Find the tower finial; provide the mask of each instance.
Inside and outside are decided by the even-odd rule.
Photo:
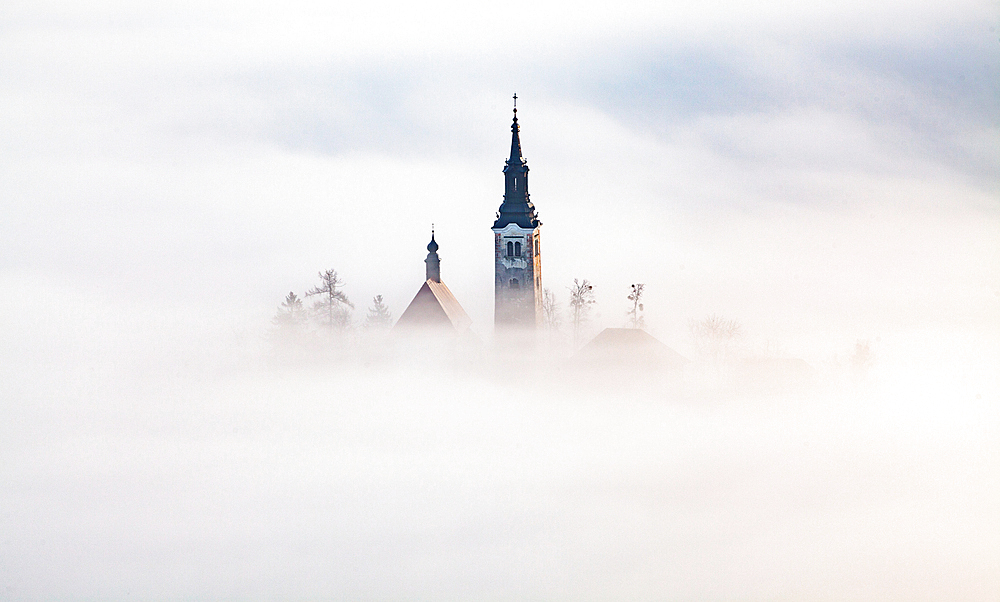
[[[523,162],[520,146],[519,135],[519,127],[517,115],[517,109],[516,105],[517,97],[516,92],[513,96],[514,101],[513,120],[511,127],[512,135],[512,140],[511,153],[508,162]]]
[[[439,247],[435,240],[435,231],[432,223],[432,236],[431,240],[427,246],[427,250],[431,253],[436,253]]]

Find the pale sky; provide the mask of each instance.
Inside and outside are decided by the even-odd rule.
[[[808,3],[594,4],[525,3],[491,7],[457,4],[255,5],[208,3],[35,3],[7,4],[2,13],[4,220],[0,269],[7,278],[40,278],[53,287],[114,299],[218,305],[225,313],[270,312],[288,290],[304,291],[318,269],[338,268],[357,304],[383,293],[398,316],[419,284],[430,223],[438,224],[444,279],[467,306],[481,336],[492,331],[491,221],[502,196],[502,167],[508,145],[511,94],[519,92],[524,150],[532,169],[531,192],[544,224],[544,284],[562,297],[574,276],[594,281],[606,326],[621,320],[629,282],[647,281],[651,324],[666,335],[689,318],[713,311],[739,316],[762,331],[784,327],[769,314],[822,315],[878,310],[916,323],[945,316],[998,323],[998,40],[996,6],[980,2],[817,5]],[[867,337],[863,322],[847,325]]]

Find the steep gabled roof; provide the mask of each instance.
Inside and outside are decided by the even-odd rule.
[[[428,279],[423,284],[407,308],[400,317],[396,324],[395,328],[404,328],[427,327],[452,329],[457,332],[463,332],[468,329],[472,321],[466,313],[458,301],[444,283]]]
[[[679,368],[689,360],[641,329],[606,328],[580,350],[575,356],[578,360],[594,362],[599,365],[614,367],[625,365],[648,368],[658,367],[672,369]]]

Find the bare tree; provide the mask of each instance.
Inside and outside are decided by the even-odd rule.
[[[693,320],[689,321],[689,327],[697,345],[701,351],[706,351],[717,359],[727,348],[729,344],[742,335],[742,326],[737,320],[723,318],[715,313],[699,321]]]
[[[593,291],[593,287],[586,278],[581,283],[578,279],[574,279],[573,287],[569,287],[570,293],[570,301],[569,301],[574,338],[574,346],[578,346],[580,328],[582,324],[586,322],[590,308],[595,302]]]
[[[392,319],[391,313],[388,308],[384,303],[382,295],[377,295],[373,298],[372,305],[368,310],[365,327],[375,329],[387,329],[391,325]]]
[[[344,284],[334,269],[329,269],[318,273],[320,280],[320,285],[313,288],[306,292],[306,296],[319,296],[319,300],[314,304],[313,308],[316,314],[325,321],[326,325],[331,331],[335,329],[344,329],[350,322],[350,312],[354,309],[354,305],[350,302],[345,293],[341,290]]]
[[[631,292],[627,299],[633,302],[633,307],[628,313],[630,327],[636,329],[645,329],[644,317],[639,313],[644,311],[644,307],[642,300],[645,285],[641,283],[631,285]]]
[[[852,369],[859,375],[865,375],[871,367],[875,365],[876,356],[874,346],[870,340],[858,340],[855,345],[855,351],[851,359]]]
[[[559,305],[550,289],[545,288],[543,292],[542,305],[544,325],[549,330],[558,330],[560,323],[560,319],[559,315],[560,311]]]
[[[307,315],[301,299],[293,292],[289,293],[279,307],[277,312],[271,322],[277,327],[281,329],[297,328],[303,326],[307,320]]]

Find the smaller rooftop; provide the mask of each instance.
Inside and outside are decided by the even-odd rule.
[[[628,367],[675,370],[680,368],[690,361],[643,330],[624,328],[606,328],[585,345],[573,358],[578,361],[590,363],[596,367]]]
[[[426,279],[409,305],[397,321],[394,330],[401,330],[423,328],[450,330],[461,333],[467,331],[472,321],[455,297],[440,278],[440,259],[437,254],[439,246],[435,239],[432,226],[431,242],[427,245],[428,255],[426,260]]]

